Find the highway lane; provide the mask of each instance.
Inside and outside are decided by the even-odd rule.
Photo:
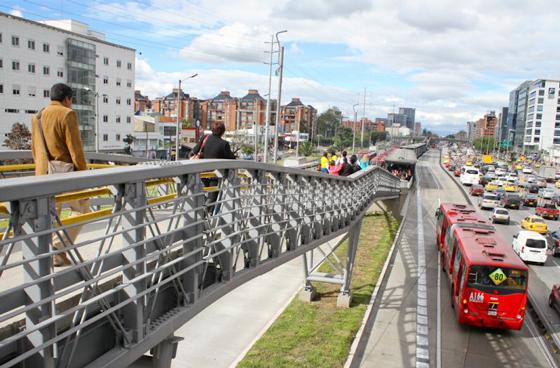
[[[560,257],[549,256],[544,266],[533,264],[528,264],[530,270],[529,277],[529,291],[532,295],[535,302],[535,306],[542,317],[547,319],[552,327],[551,334],[554,334],[557,341],[560,341],[560,315],[548,306],[548,298],[552,285],[560,282]],[[535,208],[522,206],[520,210],[511,209],[510,212],[511,221],[510,225],[496,224],[497,231],[505,240],[511,243],[513,242],[513,236],[518,233],[521,228],[520,223],[523,218],[535,214]],[[560,221],[548,220],[544,219],[548,226],[549,230],[556,231],[560,225]],[[475,205],[480,201],[479,197],[469,196]],[[478,210],[489,217],[491,215],[491,211]],[[458,178],[452,178],[455,182],[459,183]],[[548,184],[550,188],[555,186]]]
[[[483,329],[458,325],[450,305],[451,303],[449,295],[450,290],[446,276],[438,266],[438,253],[435,241],[435,229],[434,214],[438,204],[444,201],[466,203],[460,190],[450,177],[439,166],[439,152],[431,150],[417,163],[418,185],[420,189],[424,220],[424,239],[426,255],[429,322],[430,366],[459,367],[554,367],[555,363],[551,359],[536,328],[528,317],[522,331],[506,331]],[[438,292],[442,300],[438,306]],[[438,335],[441,335],[441,342],[438,346]],[[440,286],[438,290],[438,274],[440,279]]]

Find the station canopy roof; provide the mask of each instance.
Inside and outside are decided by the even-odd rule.
[[[417,160],[415,151],[408,149],[396,149],[389,154],[385,159],[385,162],[390,163],[404,165],[415,165]]]

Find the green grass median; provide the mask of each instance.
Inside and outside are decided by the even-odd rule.
[[[336,300],[341,286],[315,282],[318,296],[317,300],[311,303],[305,303],[294,298],[286,309],[249,351],[237,367],[343,367],[351,345],[361,323],[368,304],[399,225],[398,221],[388,214],[368,215],[363,219],[352,283],[352,303],[349,309],[336,308]],[[336,254],[344,259],[348,245],[344,243],[337,250]],[[320,267],[321,272],[333,271],[327,263]]]

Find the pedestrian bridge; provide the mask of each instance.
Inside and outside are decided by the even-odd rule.
[[[206,307],[238,286],[345,233],[350,233],[347,261],[339,281],[342,295],[348,295],[360,223],[365,211],[376,201],[400,200],[401,181],[381,168],[372,166],[349,177],[339,177],[298,169],[238,160],[202,160],[194,161],[149,163],[40,177],[15,177],[0,180],[0,221],[5,221],[0,246],[0,367],[127,367],[149,351],[156,367],[168,367],[178,344],[173,332]],[[62,251],[51,248],[53,237],[65,243],[72,266],[53,268],[52,257]],[[75,200],[89,201],[92,213],[72,214],[66,207]],[[68,231],[82,227],[81,235],[73,242]],[[210,207],[205,202],[209,193],[216,193],[217,201]],[[60,218],[55,209],[62,206]]]

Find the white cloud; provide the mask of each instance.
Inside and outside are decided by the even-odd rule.
[[[13,7],[10,11],[9,13],[14,16],[21,17],[23,17],[23,14],[19,7]]]

